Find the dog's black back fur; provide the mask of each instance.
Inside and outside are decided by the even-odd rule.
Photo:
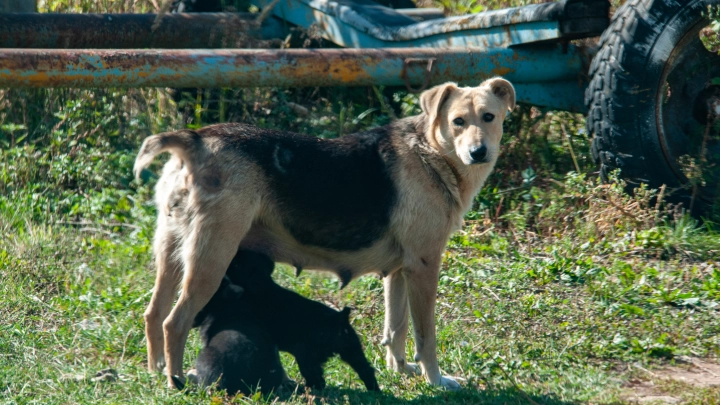
[[[295,358],[307,385],[313,388],[323,388],[325,384],[323,373],[323,364],[336,353],[356,371],[368,390],[380,390],[375,375],[375,371],[365,357],[360,340],[349,321],[349,307],[339,312],[284,288],[276,284],[271,277],[274,265],[270,258],[261,254],[243,250],[239,250],[229,267],[227,274],[231,281],[244,289],[243,298],[243,308],[251,311],[262,324],[279,349],[291,353]],[[261,262],[265,264],[247,266]]]
[[[225,138],[226,145],[251,159],[261,167],[272,184],[270,188],[279,204],[283,224],[298,242],[303,244],[338,250],[356,250],[370,246],[381,237],[388,228],[391,214],[397,199],[397,193],[391,175],[397,156],[386,133],[389,129],[383,128],[330,140],[323,140],[310,136],[264,129],[242,124],[224,124],[223,128],[232,125],[232,135]],[[198,132],[202,135],[219,135],[212,126]]]
[[[195,318],[194,327],[199,326],[203,347],[196,362],[196,368],[201,385],[205,386],[218,382],[218,389],[225,389],[231,395],[240,391],[247,395],[259,387],[262,392],[267,393],[280,386],[285,375],[276,345],[264,326],[253,313],[249,312],[242,296],[242,289],[225,279],[211,300]],[[244,267],[249,271],[254,271],[255,262],[245,262]]]

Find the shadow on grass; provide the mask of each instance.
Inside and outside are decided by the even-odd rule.
[[[435,390],[435,392],[420,393],[412,399],[399,398],[387,392],[378,393],[335,387],[329,387],[324,390],[316,393],[311,393],[315,404],[331,404],[414,405],[437,404],[469,405],[492,404],[531,404],[526,395],[514,388],[490,389],[476,389],[467,387],[455,392]],[[552,395],[543,395],[539,396],[526,394],[537,404],[546,405],[571,405],[580,404],[580,402],[561,400]],[[290,399],[291,395],[282,395],[279,399],[283,401]]]

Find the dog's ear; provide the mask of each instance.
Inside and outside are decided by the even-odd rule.
[[[510,82],[500,77],[494,77],[496,78],[489,79],[482,83],[482,85],[489,87],[494,95],[504,101],[508,109],[508,110],[512,111],[515,107],[516,103],[516,94],[514,88]]]
[[[453,82],[448,82],[431,88],[422,93],[420,97],[420,102],[422,110],[428,117],[428,123],[430,127],[433,127],[439,116],[440,110],[445,102],[453,91],[457,89],[457,84]]]

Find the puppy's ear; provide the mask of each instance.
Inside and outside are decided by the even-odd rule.
[[[515,108],[516,104],[516,94],[514,88],[510,82],[500,77],[489,79],[481,84],[490,88],[492,93],[497,97],[504,101],[509,111],[511,111]]]
[[[269,257],[265,257],[262,263],[261,264],[260,262],[258,267],[260,267],[259,272],[260,273],[265,277],[271,278],[275,268],[275,262],[272,261]]]
[[[433,127],[439,116],[440,110],[445,102],[453,91],[457,89],[457,84],[453,82],[448,82],[431,88],[422,93],[420,97],[420,102],[422,110],[428,117],[428,123],[430,127]]]
[[[341,319],[345,322],[349,323],[349,318],[351,310],[351,308],[346,306],[340,313],[341,317]]]
[[[244,292],[243,288],[236,284],[231,284],[231,283],[224,286],[222,293],[223,293],[223,299],[228,300],[234,300],[240,298]]]

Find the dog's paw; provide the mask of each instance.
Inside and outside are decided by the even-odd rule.
[[[160,372],[165,373],[165,367],[166,365],[164,357],[154,360],[148,360],[148,370],[151,372]]]
[[[417,376],[422,374],[422,370],[419,364],[417,363],[410,363],[406,362],[405,361],[404,366],[402,371],[407,374],[413,376]]]
[[[407,362],[405,359],[397,359],[389,353],[386,359],[387,368],[393,371],[397,372],[401,372],[411,376],[421,375],[422,371],[419,364]]]
[[[446,376],[442,376],[438,385],[448,390],[452,391],[456,391],[461,389],[460,381],[464,381],[464,379],[457,377]]]

